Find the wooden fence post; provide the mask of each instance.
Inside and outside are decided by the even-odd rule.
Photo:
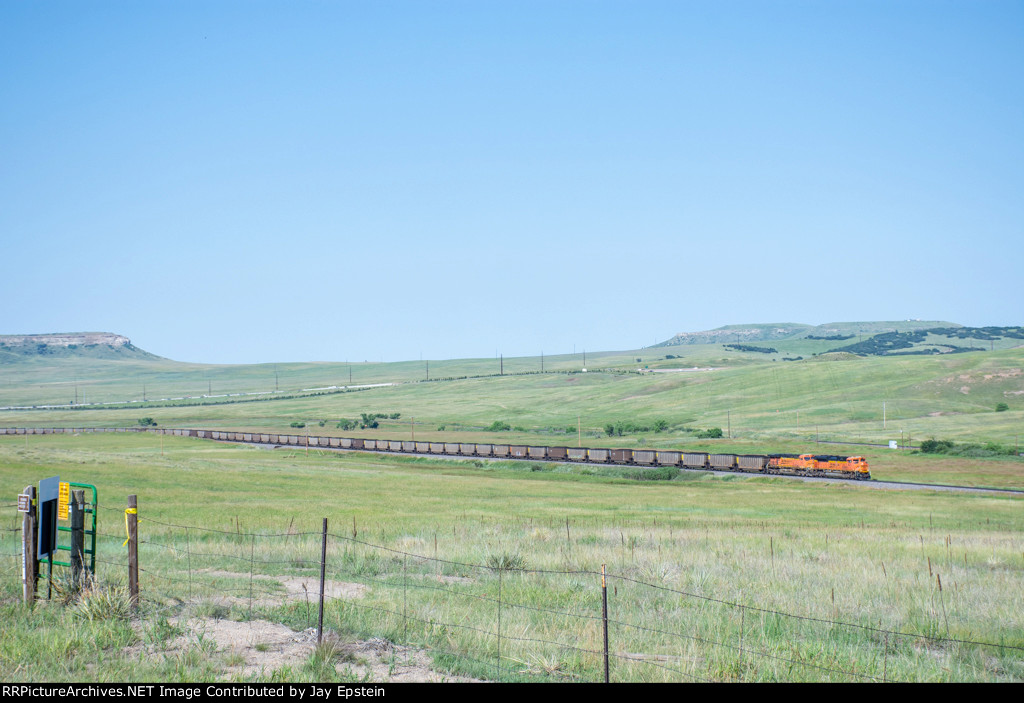
[[[72,581],[74,588],[79,589],[83,584],[84,554],[85,490],[76,490],[72,492],[71,509],[71,556],[70,560],[71,566]]]
[[[133,609],[137,609],[139,602],[138,556],[137,503],[137,495],[128,495],[128,506],[125,512],[126,520],[128,555],[128,567],[129,571],[128,578],[129,594]]]
[[[37,552],[37,533],[35,500],[36,496],[36,488],[33,484],[25,488],[24,494],[30,495],[29,510],[24,514],[23,521],[23,602],[30,607],[34,604],[38,571],[36,556]]]

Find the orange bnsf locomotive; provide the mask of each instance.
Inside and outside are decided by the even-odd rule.
[[[769,457],[768,466],[772,473],[828,477],[853,478],[869,479],[870,475],[866,459],[861,456],[846,457],[831,455],[818,455],[805,454],[801,455],[775,455]]]

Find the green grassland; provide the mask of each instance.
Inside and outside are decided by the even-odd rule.
[[[123,508],[128,494],[139,494],[143,608],[138,621],[87,616],[82,608],[42,603],[31,613],[19,604],[18,517],[5,500],[0,511],[0,663],[10,680],[347,680],[344,665],[325,667],[315,651],[301,667],[242,676],[228,651],[214,651],[199,635],[183,647],[169,644],[186,616],[281,622],[300,630],[310,625],[309,598],[285,596],[280,578],[316,579],[321,518],[329,518],[328,579],[365,588],[359,599],[328,599],[327,626],[349,640],[379,637],[427,649],[439,671],[489,680],[600,680],[600,565],[608,569],[613,680],[669,681],[1019,681],[1024,679],[1024,604],[1020,587],[1024,567],[1024,519],[1019,495],[880,490],[859,486],[689,473],[671,481],[638,482],[588,468],[509,462],[472,462],[228,445],[196,439],[124,434],[108,435],[0,437],[0,485],[8,497],[46,475],[100,487],[99,577],[108,584],[123,581],[125,558]],[[496,639],[500,603],[502,641]]]
[[[310,626],[308,600],[286,592],[281,580],[318,574],[320,519],[331,524],[328,578],[366,589],[360,599],[331,599],[327,626],[351,640],[381,637],[429,651],[437,671],[492,680],[599,680],[600,565],[609,567],[614,680],[811,681],[1017,681],[1024,680],[1022,499],[1017,495],[894,490],[778,478],[679,473],[673,480],[637,481],[635,469],[476,461],[262,448],[146,434],[0,436],[0,620],[0,665],[11,680],[352,680],[354,673],[317,650],[300,666],[247,675],[201,637],[172,645],[186,617],[268,620],[300,630]],[[0,407],[78,404],[74,407],[0,410],[0,427],[123,427],[150,416],[162,427],[244,429],[325,435],[570,445],[674,447],[720,452],[811,452],[867,455],[874,478],[1024,489],[1024,460],[1009,456],[943,456],[855,444],[936,438],[1013,447],[1024,432],[1024,351],[1001,339],[988,351],[928,356],[861,357],[827,352],[842,342],[796,338],[764,342],[778,353],[742,352],[715,343],[586,354],[558,355],[541,357],[436,361],[427,362],[198,365],[145,356],[100,359],[75,354],[0,359]],[[25,485],[52,475],[100,487],[100,580],[107,585],[123,581],[125,498],[140,496],[144,604],[140,619],[97,618],[58,599],[29,611],[19,604],[18,521],[13,498]],[[400,414],[372,429],[340,430],[336,423],[365,413]],[[607,436],[604,426],[620,422],[651,425],[659,419],[666,428]],[[723,439],[699,439],[697,429],[725,429]],[[509,424],[510,431],[487,431],[495,420]],[[499,609],[504,640],[494,637]]]
[[[587,373],[582,372],[582,355],[545,357],[542,375],[539,358],[504,359],[504,375],[498,375],[497,360],[458,360],[430,363],[430,382],[425,379],[425,362],[353,365],[353,385],[389,383],[394,385],[348,390],[347,364],[277,364],[278,394],[200,399],[205,392],[240,393],[274,390],[274,366],[203,367],[159,360],[128,361],[41,359],[0,367],[0,403],[38,404],[68,395],[72,377],[90,377],[86,399],[128,399],[145,384],[147,398],[195,396],[171,402],[151,401],[112,406],[0,411],[0,426],[130,426],[146,415],[162,426],[289,431],[292,423],[302,423],[310,434],[408,438],[450,438],[465,441],[516,441],[562,445],[684,447],[749,453],[780,451],[866,454],[876,477],[914,481],[933,474],[945,482],[1024,488],[1023,464],[1014,458],[969,460],[946,457],[906,457],[887,449],[857,447],[856,443],[887,444],[892,439],[908,445],[930,438],[1018,447],[1024,424],[1024,349],[929,356],[877,357],[813,354],[834,342],[819,340],[783,340],[778,357],[700,345],[687,346],[682,360],[664,349],[587,355]],[[398,420],[383,419],[377,429],[339,430],[337,421],[374,413],[400,413]],[[650,427],[661,419],[667,429],[607,437],[604,426],[624,421]],[[696,430],[721,427],[727,436],[718,441],[697,440]],[[495,420],[509,424],[513,431],[497,433],[485,431]],[[784,353],[806,358],[795,362],[779,361]],[[997,413],[1000,402],[1009,408]]]

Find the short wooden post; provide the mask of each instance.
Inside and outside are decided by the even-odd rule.
[[[72,581],[74,588],[79,589],[83,586],[84,549],[85,495],[85,490],[73,490],[72,494],[70,519],[71,525],[71,556],[70,560],[71,566]]]
[[[138,557],[137,502],[137,495],[129,495],[126,516],[128,556],[128,581],[130,600],[134,609],[138,609],[139,599]]]
[[[37,530],[35,501],[36,497],[36,488],[33,484],[25,488],[24,494],[30,496],[29,511],[24,513],[23,522],[23,602],[30,607],[34,604],[38,571],[37,556]]]

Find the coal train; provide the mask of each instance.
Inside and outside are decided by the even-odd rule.
[[[865,480],[871,479],[867,460],[863,457],[807,454],[782,454],[750,455],[654,449],[592,448],[559,446],[372,439],[188,429],[142,428],[58,428],[50,429],[0,428],[0,434],[32,434],[145,431],[168,435],[197,437],[225,441],[288,446],[501,459],[515,459],[656,467],[673,466],[682,469]]]

